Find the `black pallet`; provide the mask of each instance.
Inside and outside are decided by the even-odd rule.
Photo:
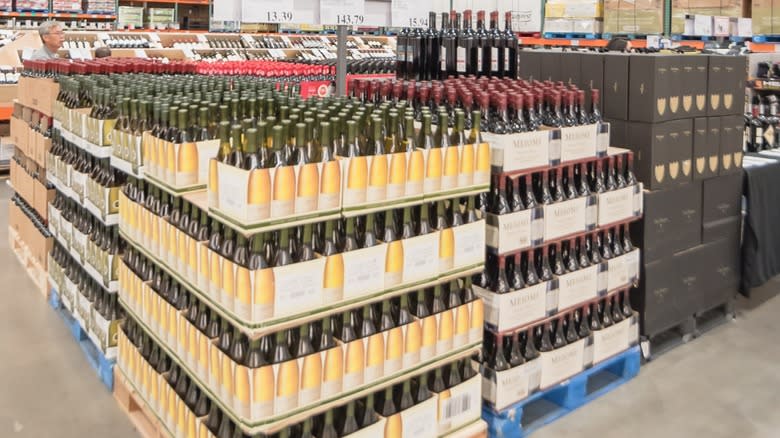
[[[654,360],[659,356],[673,349],[694,339],[696,332],[696,319],[691,315],[673,326],[655,334],[647,336],[643,335],[641,338],[641,342],[643,358],[643,363]]]
[[[694,316],[695,326],[694,331],[694,335],[698,337],[711,330],[721,325],[736,319],[735,304],[734,299],[730,299],[710,309],[696,313]]]

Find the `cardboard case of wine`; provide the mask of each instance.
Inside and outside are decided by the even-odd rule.
[[[194,142],[180,143],[170,142],[154,137],[148,131],[143,134],[142,141],[142,156],[146,175],[155,182],[174,191],[188,191],[206,187],[209,179],[209,160],[216,155],[219,148],[219,139]]]
[[[209,163],[209,177],[208,182],[209,210],[213,211],[227,219],[245,227],[254,227],[287,220],[313,217],[337,213],[341,207],[342,195],[342,168],[338,161],[271,168],[256,169],[249,171],[211,159]]]
[[[408,201],[419,200],[422,196],[432,197],[486,189],[489,183],[490,151],[487,142],[475,145],[451,146],[443,148],[419,149],[410,152],[367,156],[341,157],[342,173],[346,178],[342,181],[343,207],[347,209],[362,207],[373,207]]]
[[[488,133],[483,133],[483,138],[491,146],[491,165],[494,173],[501,173],[535,169],[548,167],[579,160],[604,156],[609,145],[609,123],[596,123],[595,124],[558,128],[541,127],[539,131],[500,135]]]

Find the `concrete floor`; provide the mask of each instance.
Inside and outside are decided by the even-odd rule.
[[[637,378],[592,403],[533,434],[533,438],[570,437],[631,438],[654,437],[777,437],[780,426],[780,373],[780,349],[777,345],[776,330],[780,329],[780,298],[775,293],[780,290],[780,279],[776,279],[757,292],[751,301],[739,298],[737,320],[717,328],[701,337],[662,356],[642,368]],[[53,313],[22,270],[8,248],[6,203],[12,193],[4,182],[0,187],[0,274],[3,304],[0,308],[0,437],[74,437],[136,437],[137,433],[107,390],[100,382],[59,318]]]

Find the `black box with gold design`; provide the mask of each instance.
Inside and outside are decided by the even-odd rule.
[[[741,115],[732,115],[728,116],[720,117],[720,133],[719,152],[721,165],[719,175],[741,172],[743,151],[744,117]]]
[[[708,61],[708,56],[696,54],[680,56],[681,69],[682,73],[681,90],[682,114],[686,117],[699,117],[707,115]]]
[[[699,180],[718,175],[719,161],[719,149],[720,119],[716,117],[711,118],[703,117],[694,118],[693,125],[693,133],[694,137],[693,148],[693,180]]]
[[[660,123],[654,123],[632,122],[627,124],[627,147],[635,152],[635,166],[637,177],[650,190],[666,189],[692,180],[693,134],[693,125],[691,119],[680,120]]]
[[[628,119],[637,122],[658,122],[671,120],[682,116],[680,97],[682,75],[680,71],[680,59],[675,55],[668,55],[654,54],[652,55],[635,55],[630,57],[629,68]]]
[[[721,116],[742,114],[744,108],[745,90],[747,74],[747,61],[745,56],[721,56],[713,55],[709,57],[708,81],[708,100],[707,115],[712,116]]]
[[[604,116],[609,119],[628,120],[629,109],[628,100],[629,93],[628,89],[629,85],[629,62],[632,57],[631,55],[620,53],[611,53],[604,56],[603,73],[603,106]]]

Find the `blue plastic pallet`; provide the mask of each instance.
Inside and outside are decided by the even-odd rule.
[[[596,33],[585,33],[553,32],[546,32],[542,35],[547,39],[554,39],[558,38],[569,39],[600,39],[601,35]]]
[[[49,304],[62,319],[65,323],[69,331],[76,341],[85,355],[90,365],[96,372],[100,380],[109,391],[113,393],[113,368],[116,362],[115,359],[108,360],[98,347],[92,341],[76,319],[63,307],[58,292],[52,287],[49,297]]]
[[[695,36],[675,34],[670,37],[671,40],[676,41],[717,41],[722,39],[727,40],[733,42],[741,42],[745,41],[745,37],[731,36]]]
[[[780,42],[780,35],[755,35],[752,37],[752,41],[756,43]]]
[[[524,438],[541,427],[551,423],[563,416],[613,390],[635,377],[639,373],[640,361],[640,346],[635,346],[553,387],[536,393],[499,413],[484,405],[482,411],[482,417],[488,424],[489,436],[497,438]]]

